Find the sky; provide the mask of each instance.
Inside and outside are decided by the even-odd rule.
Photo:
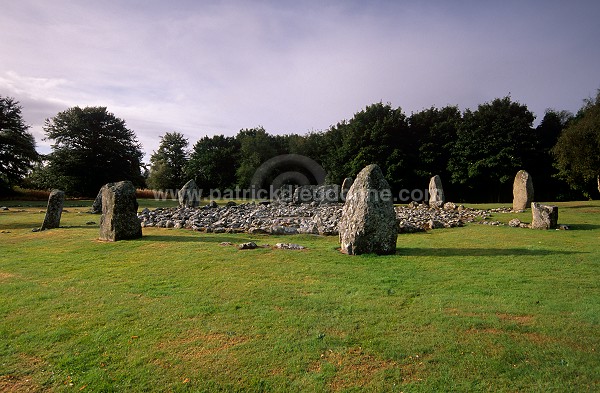
[[[407,115],[427,108],[457,105],[462,111],[510,94],[511,99],[526,105],[539,122],[548,108],[576,112],[600,87],[600,1],[533,1],[439,0],[355,1],[327,0],[312,1],[96,0],[0,0],[0,96],[12,97],[21,103],[23,117],[35,137],[39,152],[49,153],[52,141],[44,140],[43,121],[73,106],[104,106],[135,132],[146,153],[145,162],[158,147],[162,134],[175,131],[185,134],[191,145],[203,137],[218,134],[233,136],[241,129],[262,126],[271,134],[305,133],[324,130],[374,103],[383,102],[402,109]]]

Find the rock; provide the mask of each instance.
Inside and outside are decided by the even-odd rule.
[[[443,208],[444,210],[451,211],[457,209],[457,207],[455,203],[451,202],[447,202],[443,204]]]
[[[519,227],[521,226],[521,222],[520,220],[515,218],[516,219],[511,219],[508,223],[509,226],[512,227]]]
[[[275,247],[279,249],[299,250],[302,250],[307,248],[298,244],[290,243],[276,243]]]
[[[215,209],[213,208],[218,208],[218,203],[217,205],[216,201],[212,200],[205,206],[208,208]]]
[[[220,242],[219,245],[222,246],[231,246],[234,244],[230,242]]]
[[[56,189],[52,190],[49,196],[47,208],[45,218],[41,227],[41,231],[42,230],[57,228],[60,226],[61,215],[63,211],[63,207],[65,196],[64,192]]]
[[[531,226],[532,229],[556,229],[558,224],[558,207],[550,205],[543,205],[538,203],[532,202],[531,204],[532,214],[533,218]]]
[[[342,201],[345,201],[346,199],[347,194],[354,181],[355,180],[351,177],[348,177],[343,180],[341,188],[341,197]]]
[[[444,193],[441,179],[439,175],[435,175],[430,179],[429,188],[429,206],[438,208],[443,206],[445,201]]]
[[[86,222],[86,225],[96,225],[97,223],[93,221],[90,221]]]
[[[528,207],[532,202],[534,198],[534,191],[532,178],[529,173],[523,170],[519,170],[516,175],[513,184],[513,211],[522,211],[528,208]]]
[[[280,226],[273,226],[270,231],[271,236],[272,235],[293,235],[298,234],[298,228],[294,227]]]
[[[570,227],[569,226],[564,224],[561,224],[555,229],[560,230],[570,230]]]
[[[198,188],[194,180],[192,179],[187,182],[178,192],[178,199],[180,207],[196,207],[199,205],[201,194],[201,192]]]
[[[237,206],[237,203],[233,201],[228,201],[226,205],[226,207],[230,207]]]
[[[108,187],[114,183],[109,183],[104,185],[100,188],[100,189],[92,205],[92,207],[90,213],[95,214],[101,214],[102,212],[102,196],[103,190],[104,190]]]
[[[243,243],[238,245],[238,249],[242,250],[249,249],[255,249],[258,247],[256,243],[252,242],[246,242],[248,243]]]
[[[142,230],[140,222],[137,215],[138,204],[136,198],[136,189],[130,181],[124,181],[110,184],[103,190],[102,197],[102,216],[100,222],[100,240],[115,241],[129,239],[133,239],[142,237]]]
[[[1,206],[3,207],[0,207],[0,210],[4,211],[8,211],[9,209],[9,208],[5,206]]]
[[[354,255],[369,253],[373,253],[381,255],[396,253],[397,229],[396,216],[388,183],[377,165],[371,164],[364,168],[359,174],[348,192],[346,201],[343,207],[341,218],[339,222],[339,236],[342,252],[347,254]]]

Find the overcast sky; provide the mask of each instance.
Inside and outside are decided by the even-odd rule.
[[[407,115],[432,106],[458,105],[461,111],[509,94],[512,99],[528,106],[539,122],[547,108],[577,112],[584,98],[594,96],[600,85],[600,1],[454,1],[450,0],[408,1],[171,1],[0,0],[0,94],[21,101],[25,121],[31,125],[40,151],[48,153],[50,141],[42,141],[44,120],[72,106],[105,106],[135,131],[149,158],[164,132],[181,131],[192,144],[205,135],[235,135],[240,129],[262,126],[271,134],[300,133],[323,130],[378,101],[402,108]]]

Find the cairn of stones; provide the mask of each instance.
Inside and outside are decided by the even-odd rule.
[[[60,226],[60,222],[65,198],[65,194],[63,191],[55,189],[56,190],[52,190],[49,196],[47,208],[44,220],[40,230],[43,230],[57,228]]]
[[[532,218],[531,229],[541,229],[545,230],[550,229],[556,229],[558,225],[558,207],[556,206],[539,204],[539,203],[532,202],[531,205],[533,220]]]
[[[100,222],[100,239],[108,241],[117,241],[121,240],[134,239],[142,237],[142,229],[140,221],[137,216],[138,203],[136,197],[136,189],[130,181],[121,181],[123,182],[110,183],[103,187],[102,194],[102,216]]]
[[[529,173],[524,170],[519,170],[516,175],[513,184],[513,211],[522,211],[526,209],[530,206],[534,199],[534,191],[532,178]]]
[[[429,186],[429,206],[436,208],[440,208],[444,205],[445,199],[442,183],[441,179],[439,175],[435,175],[430,179]]]
[[[342,252],[351,255],[370,253],[381,255],[394,254],[396,250],[396,245],[398,230],[397,226],[396,213],[394,209],[390,188],[379,167],[374,163],[364,168],[359,174],[348,192],[346,200],[342,210],[342,214],[339,224],[339,236]]]
[[[200,202],[200,191],[193,179],[187,182],[178,192],[178,200],[180,206],[191,207],[195,207],[199,206]]]

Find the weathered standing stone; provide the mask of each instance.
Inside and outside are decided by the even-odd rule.
[[[394,254],[396,250],[397,232],[397,225],[396,216],[388,183],[377,165],[372,164],[364,168],[359,174],[348,192],[347,198],[342,210],[342,214],[339,224],[339,236],[342,253],[354,255],[369,253],[373,253],[381,255]]]
[[[432,207],[436,207],[438,208],[443,206],[445,201],[444,193],[441,179],[439,175],[435,175],[430,179],[429,186],[429,205]]]
[[[521,211],[526,209],[532,202],[534,198],[534,191],[532,179],[528,172],[521,170],[516,173],[513,185],[513,211]]]
[[[103,185],[100,189],[92,205],[91,213],[94,214],[98,214],[102,213],[102,193],[104,189],[105,189],[113,183],[110,183]]]
[[[355,180],[351,177],[348,177],[344,179],[342,183],[341,190],[342,201],[345,201],[347,194],[352,185],[354,181]]]
[[[198,207],[200,200],[200,191],[197,186],[193,179],[187,182],[178,192],[178,199],[180,207]]]
[[[556,229],[558,224],[558,207],[550,205],[543,205],[538,203],[532,202],[531,205],[532,213],[533,217],[531,227],[533,229]]]
[[[41,228],[43,230],[57,228],[60,226],[60,221],[62,213],[65,196],[64,192],[56,189],[51,191],[48,201],[47,209],[44,221]]]
[[[136,189],[130,181],[121,181],[123,182],[109,183],[102,193],[102,215],[100,223],[100,240],[116,241],[139,238],[143,235],[140,221],[137,216],[138,204],[136,198]]]

